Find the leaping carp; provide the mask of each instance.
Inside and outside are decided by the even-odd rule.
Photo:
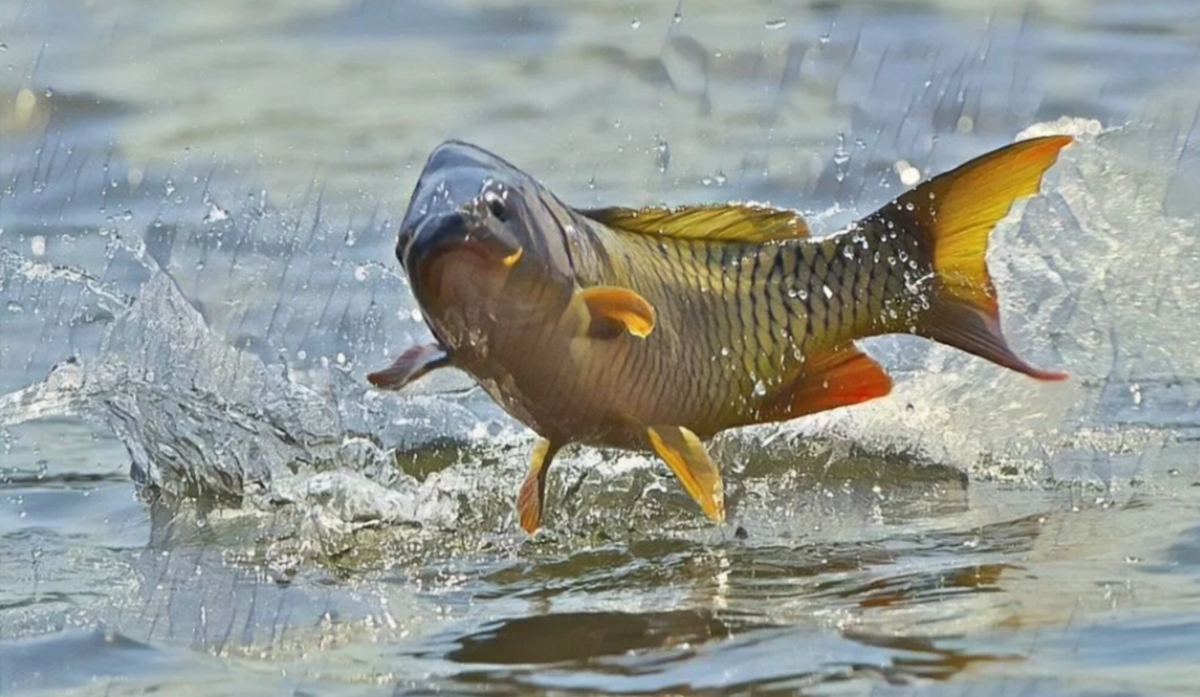
[[[451,365],[469,373],[498,404],[540,436],[516,500],[520,525],[531,534],[539,527],[546,505],[546,475],[557,452],[570,443],[657,453],[709,518],[725,520],[722,478],[703,443],[726,428],[783,421],[888,395],[893,382],[879,364],[855,346],[854,340],[889,333],[909,333],[947,344],[1038,380],[1063,380],[1067,374],[1032,367],[1013,352],[1002,333],[997,297],[985,260],[989,233],[1017,199],[1037,193],[1044,173],[1072,138],[1052,135],[1013,143],[928,180],[836,234],[813,239],[804,220],[794,211],[754,204],[582,209],[570,206],[525,172],[482,148],[456,140],[443,143],[427,159],[399,231],[396,253],[435,341],[406,349],[392,365],[367,377],[378,388],[397,390],[433,370]]]

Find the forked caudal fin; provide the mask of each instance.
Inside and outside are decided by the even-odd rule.
[[[1054,164],[1061,149],[1072,142],[1071,136],[1052,136],[1021,141],[994,151],[925,182],[875,214],[921,236],[922,245],[931,250],[934,284],[929,310],[923,314],[915,329],[917,334],[960,349],[1040,380],[1063,380],[1068,374],[1038,369],[1024,362],[1010,349],[1001,331],[997,296],[986,266],[988,235],[1017,199],[1037,193],[1044,172]]]

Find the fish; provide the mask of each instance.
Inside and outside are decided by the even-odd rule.
[[[854,342],[875,335],[911,334],[955,348],[1042,382],[1064,380],[1068,374],[1031,366],[1011,349],[1002,331],[999,298],[986,262],[989,234],[1018,200],[1034,195],[1071,136],[1048,136],[1016,141],[926,180],[837,232],[816,237],[799,212],[753,201],[675,206],[581,208],[570,205],[533,177],[485,148],[460,140],[444,141],[427,156],[397,234],[396,254],[433,340],[405,349],[389,366],[365,376],[376,389],[399,390],[433,371],[452,367],[468,373],[505,411],[538,435],[515,504],[519,525],[531,535],[539,529],[546,510],[547,473],[557,454],[570,445],[656,454],[706,516],[719,525],[726,517],[723,479],[705,444],[725,430],[784,421],[885,397],[894,384],[885,369]]]

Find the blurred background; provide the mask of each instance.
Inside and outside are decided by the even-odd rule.
[[[395,0],[155,3],[144,0],[0,0],[0,694],[322,695],[747,692],[896,695],[1028,695],[1193,694],[1200,633],[1200,12],[1194,0],[825,0],[820,2]],[[578,206],[758,200],[803,211],[818,235],[834,231],[923,179],[1023,136],[1074,134],[1041,190],[994,231],[989,261],[1001,293],[1006,334],[1031,363],[1069,370],[1069,383],[1040,384],[921,339],[885,337],[863,343],[898,379],[889,398],[784,424],[724,434],[713,446],[729,487],[730,524],[710,527],[661,464],[641,455],[577,449],[553,470],[547,528],[531,541],[521,533],[511,508],[533,438],[460,374],[432,375],[401,395],[369,391],[363,377],[427,334],[392,252],[398,222],[426,155],[445,138],[463,138],[499,153]]]

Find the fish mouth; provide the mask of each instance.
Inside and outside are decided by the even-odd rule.
[[[473,254],[485,261],[492,261],[509,268],[520,259],[524,250],[512,234],[502,228],[490,227],[462,212],[451,212],[426,220],[416,227],[403,252],[403,263],[406,268],[413,268],[450,252],[465,252]]]
[[[474,273],[477,279],[490,273],[508,271],[521,260],[524,250],[507,230],[485,224],[460,211],[440,215],[424,221],[417,226],[403,251],[403,263],[414,289],[430,291],[436,296],[442,296],[447,289],[443,288],[443,280],[449,279],[444,273],[454,267],[468,267],[473,270],[464,278],[470,279]],[[463,278],[455,272],[454,278]]]

